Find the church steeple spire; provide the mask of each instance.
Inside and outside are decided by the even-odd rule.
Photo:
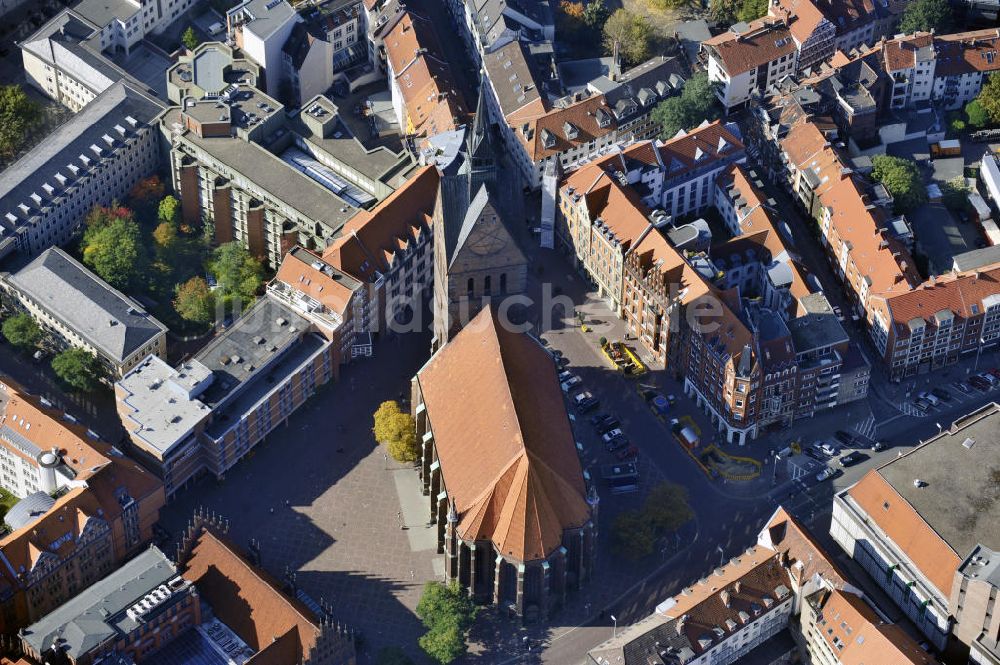
[[[483,70],[480,81],[479,96],[474,118],[466,136],[466,158],[469,169],[469,179],[470,201],[484,184],[491,188],[496,179],[496,155],[494,147],[489,114],[486,104],[486,96],[489,92],[489,83]]]

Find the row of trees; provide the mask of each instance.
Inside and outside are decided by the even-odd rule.
[[[94,390],[105,373],[97,357],[83,348],[68,348],[55,355],[51,361],[52,370],[70,388],[83,391]],[[42,330],[31,316],[25,313],[20,313],[7,318],[2,325],[2,334],[15,347],[26,352],[34,351],[38,348],[44,337]]]
[[[641,510],[623,512],[616,517],[612,529],[613,548],[626,559],[637,560],[649,555],[654,551],[658,540],[674,532],[693,518],[693,512],[688,504],[686,487],[671,483],[662,483],[654,488],[647,497]]]

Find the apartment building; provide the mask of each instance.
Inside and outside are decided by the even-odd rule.
[[[88,665],[101,662],[112,652],[139,662],[178,638],[189,629],[196,630],[202,621],[201,600],[194,585],[179,575],[176,567],[161,550],[152,546],[99,581],[83,589],[70,600],[31,625],[20,636],[22,650],[26,656],[40,662],[64,662],[70,665]]]
[[[34,257],[50,247],[66,244],[77,234],[87,214],[96,206],[123,199],[138,181],[152,174],[160,163],[158,136],[153,125],[163,107],[159,102],[122,81],[112,85],[20,159],[0,174],[0,257],[16,252]]]
[[[372,332],[393,331],[393,323],[405,323],[408,315],[419,309],[432,293],[434,264],[433,215],[440,179],[438,170],[433,166],[425,166],[395,192],[369,211],[361,211],[344,225],[341,235],[323,252],[323,259],[336,268],[350,275],[366,286],[369,311],[364,329]]]
[[[545,618],[563,604],[567,593],[582,586],[594,574],[597,493],[586,485],[552,359],[534,337],[509,330],[493,307],[486,307],[432,356],[412,380],[412,409],[422,447],[420,464],[423,494],[428,495],[430,520],[437,524],[438,551],[446,553],[446,576],[468,589],[473,598],[513,610],[518,615]],[[469,429],[475,429],[477,437],[469,438]]]
[[[900,626],[891,624],[839,568],[802,525],[780,506],[758,533],[756,544],[659,604],[651,616],[625,628],[589,652],[587,662],[596,665],[662,663],[666,665],[729,665],[736,662],[787,663],[808,662],[824,665],[852,665],[858,663],[892,663],[900,665],[931,665],[936,662]]]
[[[718,84],[717,95],[720,102],[727,112],[745,107],[753,95],[763,92],[784,78],[795,74],[798,70],[798,48],[785,18],[766,17],[749,23],[736,23],[726,32],[702,42],[702,57],[706,59],[709,80]]]
[[[351,348],[370,311],[362,283],[323,261],[320,256],[297,246],[286,255],[267,291],[241,318],[192,358],[174,367],[151,355],[115,384],[117,410],[132,443],[132,451],[162,478],[168,496],[172,496],[186,484],[205,472],[221,478],[273,429],[281,424],[322,385],[338,376],[339,365],[357,354]]]
[[[832,9],[834,3],[815,3],[810,0],[785,0],[769,4],[768,16],[781,20],[789,27],[789,31],[798,51],[797,60],[797,69],[802,70],[816,66],[832,57],[835,51],[837,24],[824,14],[824,9]]]
[[[264,93],[273,98],[285,98],[282,87],[286,80],[283,62],[283,50],[296,24],[302,20],[287,0],[244,0],[226,11],[227,35],[245,55],[264,70]]]
[[[0,385],[0,464],[2,481],[7,490],[25,492],[24,510],[18,502],[9,513],[12,530],[0,540],[0,627],[10,635],[50,612],[139,552],[152,538],[152,529],[166,500],[162,483],[153,475],[78,423],[72,415],[55,411],[43,398],[35,398],[5,379]]]
[[[679,92],[683,86],[680,62],[675,58],[654,58],[625,72],[618,73],[616,64],[608,75],[600,76],[566,95],[549,52],[535,52],[530,45],[515,40],[484,56],[483,69],[486,78],[482,87],[487,109],[493,122],[498,127],[501,139],[530,187],[540,187],[546,168],[552,167],[559,173],[578,167],[613,151],[617,146],[652,138],[659,133],[659,127],[650,120],[650,114],[658,103]]]
[[[996,479],[991,479],[999,444],[1000,406],[991,404],[962,418],[910,451],[868,472],[859,482],[834,496],[831,536],[871,577],[937,649],[950,649],[957,663],[971,649],[979,653],[982,662],[994,662],[998,629],[994,609],[997,592],[996,560],[998,515],[996,506],[967,498],[990,496]],[[960,491],[956,491],[956,479],[960,479]]]
[[[866,397],[870,370],[859,351],[853,348],[824,295],[814,292],[814,281],[784,244],[791,231],[772,216],[774,202],[765,200],[759,175],[734,162],[743,152],[716,135],[724,129],[718,123],[701,128],[701,141],[717,148],[705,164],[697,165],[698,142],[681,136],[665,144],[637,144],[619,154],[577,171],[566,180],[561,191],[561,209],[568,246],[625,323],[628,330],[655,365],[685,380],[685,389],[707,413],[727,441],[744,444],[770,426],[813,416],[817,411]],[[682,198],[698,210],[712,206],[727,228],[722,237],[703,220],[682,223],[648,205],[669,201],[674,184],[661,185],[641,172],[683,175],[684,165],[693,161],[710,180],[703,195]]]
[[[113,288],[59,248],[51,248],[14,274],[0,274],[0,287],[9,298],[30,314],[44,331],[63,345],[87,350],[101,361],[111,376],[117,379],[149,354],[165,357],[167,328],[144,310],[140,304]]]
[[[366,32],[365,17],[362,2],[345,2],[341,0],[330,0],[304,9],[300,15],[304,21],[295,25],[282,50],[282,64],[284,71],[284,78],[288,83],[289,102],[294,106],[301,107],[310,99],[327,91],[345,70],[366,60],[368,56],[368,47],[364,38]]]
[[[448,4],[453,16],[461,27],[469,52],[479,65],[488,54],[516,41],[536,44],[541,49],[551,46],[555,39],[555,11],[549,3],[536,0],[519,0],[498,2],[494,0],[472,3],[463,3],[456,0],[449,0]]]
[[[407,11],[386,33],[383,41],[386,60],[386,72],[389,82],[393,107],[401,133],[407,136],[423,138],[454,131],[468,120],[468,108],[439,40],[433,21],[411,11]]]
[[[836,127],[801,118],[776,139],[786,184],[805,212],[817,221],[830,263],[854,304],[855,315],[863,319],[891,377],[897,380],[950,365],[983,348],[993,347],[1000,339],[1000,285],[997,281],[1000,266],[982,266],[972,270],[922,278],[915,269],[915,262],[893,229],[891,216],[873,199],[870,183],[850,170],[838,147],[832,143],[836,136]],[[775,128],[765,128],[765,136]]]

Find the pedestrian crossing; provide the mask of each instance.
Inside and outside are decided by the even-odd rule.
[[[869,439],[873,440],[876,438],[877,424],[873,415],[869,415],[868,417],[853,424],[852,428],[859,434]]]

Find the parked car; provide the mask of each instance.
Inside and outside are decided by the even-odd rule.
[[[598,429],[598,433],[602,435],[621,426],[620,421],[616,418],[614,418],[602,425]]]
[[[803,451],[804,454],[817,461],[825,462],[826,458],[817,450],[813,448],[808,448]]]
[[[592,395],[589,391],[584,391],[574,396],[574,405],[579,413],[586,413],[596,408],[599,404],[599,400]]]
[[[625,448],[630,445],[628,439],[623,436],[612,440],[606,443],[605,446],[608,451],[613,453],[617,451]]]
[[[920,411],[924,413],[931,407],[930,403],[926,400],[919,397],[911,403]]]
[[[839,448],[835,445],[828,442],[819,442],[819,449],[824,453],[832,457],[836,455],[839,451]]]
[[[595,427],[599,427],[606,422],[615,419],[613,415],[605,413],[602,413],[591,416],[590,420],[590,424]]]
[[[561,383],[566,381],[574,376],[571,371],[565,370],[558,373],[558,379]]]
[[[931,393],[939,399],[945,402],[949,402],[952,401],[953,397],[946,389],[938,387],[931,389]]]
[[[636,458],[639,452],[638,448],[634,445],[630,445],[627,447],[619,450],[615,453],[615,457],[620,461],[630,460]]]
[[[872,451],[879,452],[883,450],[887,447],[883,442],[879,441],[874,441],[870,447]]]
[[[956,389],[966,395],[971,395],[973,391],[968,384],[962,381],[954,381],[951,385]]]
[[[980,376],[976,375],[969,378],[967,383],[974,388],[980,391],[984,392],[988,391],[992,388],[992,384],[987,381]]]
[[[988,383],[992,386],[997,385],[998,382],[1000,382],[1000,378],[994,375],[991,370],[982,372],[976,375]]]
[[[932,406],[937,406],[940,404],[940,400],[934,395],[927,391],[923,391],[918,394],[918,398],[926,401]]]
[[[837,462],[843,467],[849,467],[861,462],[866,458],[856,450],[841,457]]]
[[[602,439],[606,444],[617,438],[624,437],[623,431],[619,428],[614,428],[602,434]]]
[[[834,469],[826,468],[819,472],[816,477],[817,481],[822,482],[834,476]]]
[[[582,383],[582,379],[578,376],[573,375],[566,380],[562,382],[561,387],[564,393],[568,393],[575,387]]]

